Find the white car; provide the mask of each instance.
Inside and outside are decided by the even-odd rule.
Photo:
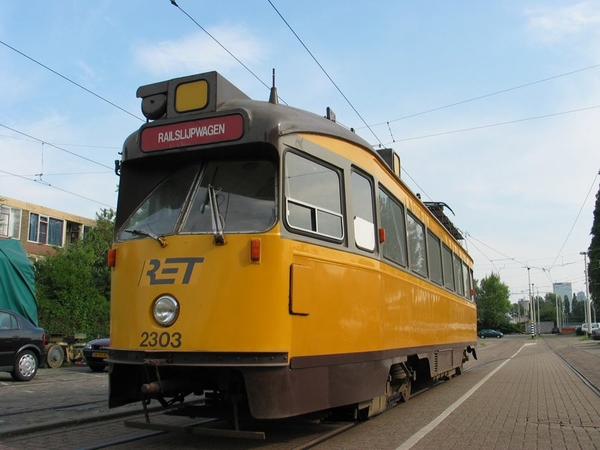
[[[587,336],[591,335],[590,331],[588,331],[588,323],[583,323],[581,327],[582,333],[589,335]],[[593,334],[594,330],[600,329],[600,323],[596,322],[592,322],[594,323],[591,323],[591,331]]]

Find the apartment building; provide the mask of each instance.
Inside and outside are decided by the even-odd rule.
[[[91,228],[95,227],[95,220],[71,214],[39,205],[10,198],[0,195],[0,239],[10,238],[19,240],[30,258],[34,259],[56,253],[55,247],[63,247],[81,238]]]

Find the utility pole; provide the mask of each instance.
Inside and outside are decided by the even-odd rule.
[[[584,271],[585,277],[586,299],[586,319],[588,327],[588,332],[591,336],[592,327],[591,329],[591,305],[589,296],[588,281],[587,258],[587,252],[580,252],[580,255],[583,255],[584,259]]]
[[[531,288],[530,271],[530,267],[527,267],[528,273],[528,282],[529,296],[530,318],[531,334],[532,340],[535,336],[535,327],[534,308],[532,294]]]

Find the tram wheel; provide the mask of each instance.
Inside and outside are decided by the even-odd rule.
[[[411,391],[411,380],[407,379],[402,385],[400,388],[399,392],[401,396],[401,401],[406,402],[410,399]]]

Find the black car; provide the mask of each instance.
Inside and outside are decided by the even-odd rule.
[[[481,330],[478,332],[478,336],[483,339],[487,338],[488,337],[502,338],[503,337],[503,333],[502,332],[491,329],[484,329],[486,330]]]
[[[13,379],[17,381],[28,381],[34,378],[37,372],[39,367],[45,364],[46,356],[46,337],[44,329],[37,327],[26,318],[18,313],[5,309],[0,309],[0,371],[5,372],[10,372]]]
[[[89,368],[94,372],[101,372],[109,365],[103,360],[109,357],[108,348],[110,344],[109,338],[99,338],[91,341],[87,343],[83,350],[83,356]]]

